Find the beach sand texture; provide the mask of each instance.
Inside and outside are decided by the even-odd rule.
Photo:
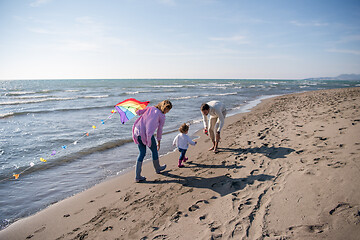
[[[175,152],[162,157],[160,162],[169,165],[164,173],[156,174],[150,162],[143,166],[143,174],[149,180],[144,183],[134,183],[134,174],[133,170],[121,176],[113,178],[90,189],[51,206],[35,215],[18,221],[0,232],[0,239],[359,239],[360,231],[360,88],[325,90],[287,95],[265,100],[250,112],[227,118],[220,145],[220,151],[217,155],[207,150],[211,145],[210,140],[199,131],[198,145],[189,147],[187,155],[189,159],[185,164],[185,168],[177,168],[179,153]]]

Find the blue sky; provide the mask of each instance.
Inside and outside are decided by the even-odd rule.
[[[360,73],[360,0],[354,0],[214,0],[0,0],[0,80],[15,79],[120,78],[226,78],[249,79],[297,79],[313,77],[335,76],[345,73]]]

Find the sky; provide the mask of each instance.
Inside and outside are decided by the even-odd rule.
[[[341,74],[360,74],[360,0],[354,0],[112,0],[0,0],[0,80],[27,79],[119,79],[123,78],[228,79],[299,79],[317,77],[334,77]]]

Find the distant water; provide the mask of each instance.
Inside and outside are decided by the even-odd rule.
[[[169,99],[173,104],[173,109],[167,114],[160,154],[165,154],[175,149],[171,145],[179,126],[184,122],[190,123],[191,134],[201,128],[201,115],[199,110],[201,103],[213,100],[225,102],[229,115],[244,112],[263,98],[297,92],[336,88],[360,86],[360,81],[317,81],[295,80],[195,80],[142,80],[132,79],[130,80],[42,80],[0,81],[0,228],[3,228],[17,219],[33,214],[51,204],[80,192],[106,179],[134,166],[138,153],[137,146],[131,141],[131,128],[136,118],[122,125],[117,113],[111,114],[114,105],[128,98],[135,98],[140,101],[149,101],[152,106],[165,99]],[[21,173],[17,181],[12,175]],[[40,157],[46,159],[46,163],[39,161]],[[147,158],[151,158],[148,150]]]

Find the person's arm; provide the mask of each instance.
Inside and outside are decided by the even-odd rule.
[[[174,144],[172,145],[177,146],[178,140],[178,136],[180,135],[178,135],[174,138],[173,143]]]
[[[197,143],[191,139],[188,135],[186,135],[188,143],[192,145],[195,145]]]
[[[148,109],[146,108],[142,109],[140,109],[136,111],[136,114],[139,115],[141,115]]]
[[[204,133],[207,134],[208,124],[208,119],[206,115],[205,115],[201,112],[203,120],[204,129]]]
[[[165,116],[163,113],[163,116],[160,116],[159,119],[157,130],[157,136],[156,136],[158,141],[160,141],[162,138],[163,127],[165,122]]]
[[[165,115],[163,114],[159,116],[159,121],[157,131],[157,136],[156,136],[158,143],[158,149],[157,147],[158,151],[160,148],[160,144],[162,137],[163,128],[165,121]]]

